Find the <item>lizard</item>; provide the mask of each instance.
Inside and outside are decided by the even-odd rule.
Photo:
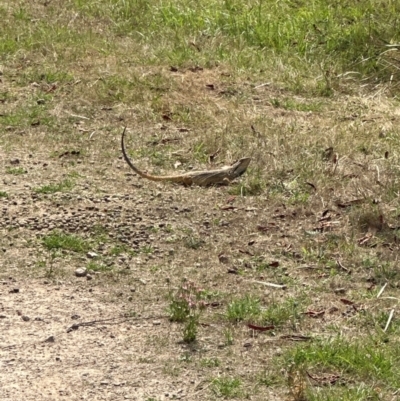
[[[188,186],[192,185],[192,184],[200,186],[221,185],[226,185],[236,178],[242,175],[246,170],[252,158],[246,157],[242,158],[230,165],[222,167],[216,170],[200,171],[196,171],[175,175],[159,176],[146,173],[135,167],[129,158],[125,150],[124,141],[126,126],[121,136],[121,146],[124,159],[133,171],[140,176],[149,180],[165,182],[172,182]]]

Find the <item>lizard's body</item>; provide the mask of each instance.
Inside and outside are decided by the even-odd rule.
[[[173,182],[189,186],[193,184],[201,186],[218,185],[225,185],[230,183],[234,179],[242,175],[246,170],[250,162],[251,158],[242,158],[230,166],[226,166],[216,170],[204,171],[196,171],[185,173],[179,175],[165,176],[157,176],[145,173],[133,165],[126,153],[124,145],[124,139],[126,128],[125,128],[122,135],[121,142],[121,146],[124,159],[135,173],[144,178],[154,181],[164,181]]]

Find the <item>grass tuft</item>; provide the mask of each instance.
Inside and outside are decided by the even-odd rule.
[[[242,383],[239,378],[224,377],[220,377],[212,380],[212,389],[215,394],[219,397],[226,398],[226,399],[238,397],[243,393],[241,387]]]
[[[86,252],[90,249],[90,245],[87,241],[83,239],[78,236],[70,234],[66,234],[62,232],[52,232],[52,233],[43,237],[42,240],[44,247],[51,251],[52,250],[65,250],[77,252],[82,253]]]
[[[27,173],[27,172],[24,168],[20,167],[8,167],[6,168],[6,172],[7,174],[18,175],[22,175]]]
[[[74,182],[68,179],[61,181],[60,183],[45,185],[34,190],[36,193],[47,194],[52,194],[58,192],[64,192],[69,190],[73,188],[75,184],[74,183]]]

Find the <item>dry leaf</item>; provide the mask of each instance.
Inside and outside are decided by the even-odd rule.
[[[340,268],[345,271],[350,273],[350,270],[343,265],[340,261],[341,260],[336,260],[336,262],[339,268]]]
[[[306,182],[306,184],[310,186],[316,191],[317,191],[317,190],[316,186],[312,183],[310,182]]]
[[[243,254],[246,254],[250,256],[254,256],[250,251],[241,249],[238,249],[239,252]]]
[[[274,223],[268,223],[265,225],[257,225],[257,229],[262,232],[268,231],[268,230],[276,228],[276,224]]]
[[[259,326],[251,324],[247,324],[247,328],[248,327],[254,330],[259,331],[265,331],[272,330],[276,327],[274,325],[266,326]]]
[[[340,301],[345,304],[348,305],[352,305],[356,304],[354,302],[344,298],[341,298]]]
[[[224,205],[226,206],[222,206],[221,205],[220,210],[235,210],[238,208],[232,205]]]
[[[280,265],[279,261],[274,261],[270,263],[267,265],[270,267],[278,267]]]
[[[294,341],[307,341],[312,339],[313,338],[309,336],[297,335],[283,335],[279,337],[282,339],[286,339]]]
[[[361,238],[357,241],[359,245],[363,245],[367,243],[373,236],[371,233],[367,233],[364,237]]]
[[[317,311],[309,310],[311,311],[303,312],[303,314],[304,314],[314,318],[322,317],[325,313],[325,310]]]

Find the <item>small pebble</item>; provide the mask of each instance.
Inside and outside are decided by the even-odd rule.
[[[75,271],[75,276],[78,277],[85,277],[87,275],[87,271],[86,268],[77,268]]]

